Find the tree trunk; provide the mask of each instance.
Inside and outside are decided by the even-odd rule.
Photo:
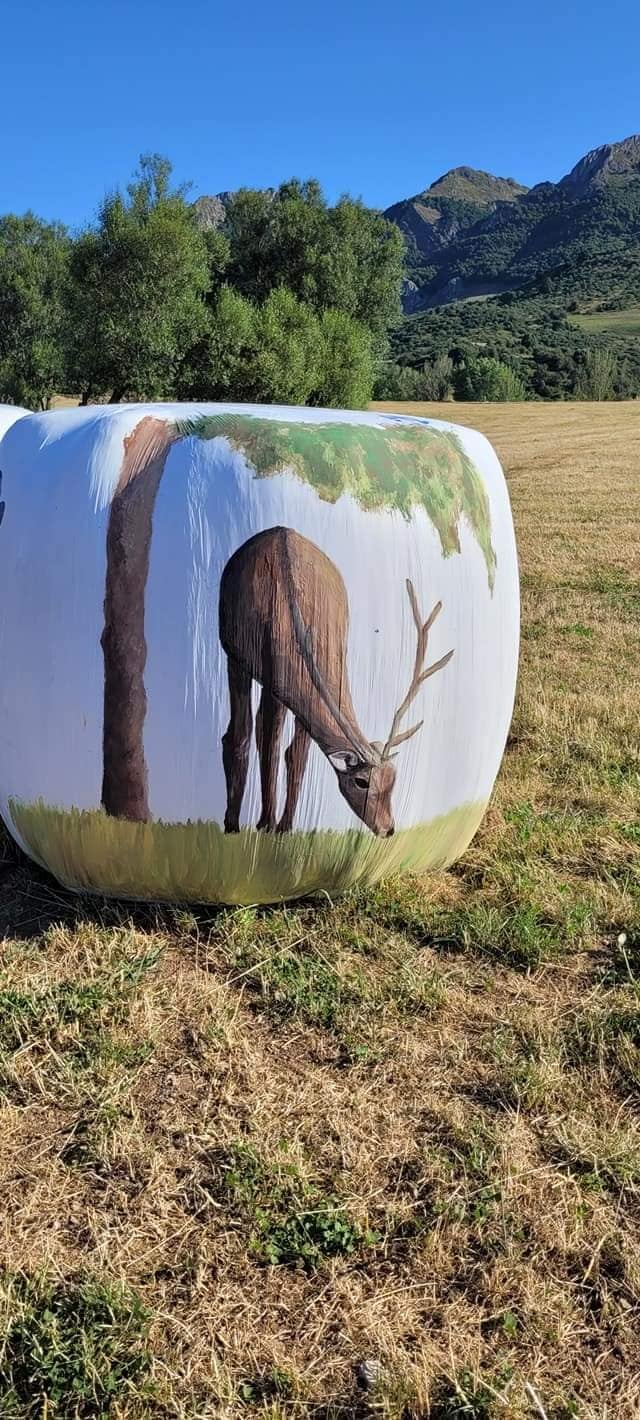
[[[174,425],[146,415],[125,442],[122,470],[110,510],[106,548],[107,558],[103,632],[101,638],[104,660],[103,771],[102,804],[108,815],[138,821],[149,819],[147,770],[144,754],[143,731],[147,705],[144,676],[147,653],[145,634],[145,592],[148,578],[154,504],[169,450],[176,437]]]

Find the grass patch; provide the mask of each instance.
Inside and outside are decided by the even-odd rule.
[[[463,952],[483,955],[497,962],[527,970],[557,957],[579,941],[585,922],[585,910],[568,905],[556,915],[546,912],[534,902],[510,901],[507,892],[499,902],[481,900],[447,910],[436,904],[430,904],[422,888],[402,881],[375,889],[362,898],[364,910],[394,931],[409,935],[417,944],[446,952]]]
[[[356,898],[356,913],[349,899],[342,913],[332,912],[332,939],[325,941],[324,918],[312,909],[297,911],[286,909],[280,917],[249,908],[223,915],[217,924],[213,941],[228,964],[228,984],[249,990],[272,1021],[281,1022],[296,1019],[338,1034],[356,1049],[355,1032],[370,1032],[376,1021],[386,1016],[433,1018],[442,1007],[447,993],[441,976],[417,949],[399,937],[389,938],[382,922],[372,930],[368,918],[357,915],[361,899]]]
[[[152,1043],[147,1039],[132,1041],[126,1034],[136,990],[145,974],[157,964],[158,952],[153,950],[136,957],[120,959],[104,974],[93,979],[64,979],[26,990],[8,983],[6,973],[0,975],[0,1086],[25,1103],[34,1089],[41,1093],[57,1079],[71,1080],[88,1072],[108,1072],[111,1067],[135,1070],[145,1063],[152,1051]]]
[[[630,1000],[624,996],[610,1004],[598,1005],[578,1014],[566,1037],[566,1053],[570,1064],[584,1072],[594,1069],[617,1089],[626,1095],[630,1091],[640,1094],[640,997],[634,992]]]
[[[407,871],[423,872],[442,868],[464,850],[482,820],[485,804],[468,804],[417,828],[398,831],[391,839],[377,839],[366,830],[328,831],[271,835],[247,829],[236,835],[227,835],[213,822],[174,824],[159,822],[136,824],[109,817],[101,811],[61,810],[40,802],[28,805],[12,801],[9,809],[17,831],[36,861],[48,868],[60,882],[72,888],[129,898],[240,904],[270,902],[324,891],[339,893],[363,879],[368,880]]]
[[[45,1415],[54,1420],[92,1420],[121,1413],[124,1404],[128,1414],[140,1413],[140,1404],[151,1395],[150,1375],[151,1358],[148,1346],[148,1316],[134,1292],[114,1284],[104,1284],[91,1279],[51,1282],[44,1278],[4,1272],[0,1280],[0,1415],[8,1420],[41,1420]]]
[[[635,1124],[603,1126],[602,1122],[591,1120],[588,1115],[559,1122],[553,1125],[546,1138],[547,1153],[557,1168],[564,1169],[585,1188],[609,1191],[629,1203],[640,1195],[640,1135]]]
[[[314,1270],[325,1260],[336,1257],[348,1257],[374,1244],[378,1239],[373,1231],[363,1227],[351,1217],[345,1204],[333,1194],[325,1194],[313,1183],[303,1178],[296,1164],[283,1155],[276,1163],[266,1164],[249,1145],[238,1143],[225,1150],[215,1152],[205,1161],[211,1172],[205,1172],[198,1189],[205,1200],[212,1195],[221,1199],[249,1228],[249,1250],[259,1262]]]
[[[598,333],[610,331],[618,335],[636,337],[640,332],[640,307],[635,306],[619,310],[588,313],[578,313],[569,315],[568,320],[570,324],[587,332]]]

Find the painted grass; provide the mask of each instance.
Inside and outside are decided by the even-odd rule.
[[[10,810],[15,827],[36,860],[51,871],[64,886],[134,899],[223,903],[234,905],[269,902],[311,894],[323,889],[332,894],[400,872],[442,869],[460,855],[475,833],[486,807],[483,803],[467,804],[420,827],[398,831],[391,840],[378,839],[364,831],[297,833],[270,836],[251,829],[229,836],[214,822],[134,824],[109,817],[100,811],[63,810],[38,802],[26,805],[12,800]]]

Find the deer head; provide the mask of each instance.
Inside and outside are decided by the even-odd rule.
[[[406,585],[417,633],[417,646],[412,678],[406,695],[394,713],[391,729],[385,744],[366,741],[356,726],[345,718],[320,673],[312,653],[310,628],[304,629],[298,608],[294,607],[294,621],[304,660],[312,680],[350,747],[328,752],[328,758],[337,776],[339,790],[354,812],[375,835],[383,837],[391,836],[395,829],[391,800],[396,777],[395,750],[418,732],[424,723],[423,718],[408,729],[401,730],[401,722],[423,683],[447,664],[453,655],[453,649],[431,665],[424,668],[430,629],[443,607],[439,601],[423,624],[413,583],[407,578]]]

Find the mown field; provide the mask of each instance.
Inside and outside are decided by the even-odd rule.
[[[640,307],[636,306],[618,310],[578,314],[569,316],[569,323],[587,332],[598,333],[608,331],[620,335],[637,336],[640,331]]]
[[[421,407],[480,427],[494,440],[507,471],[519,537],[523,596],[522,661],[517,706],[503,770],[485,822],[463,859],[449,873],[289,908],[199,912],[88,902],[70,896],[5,843],[0,888],[0,1417],[210,1420],[220,1417],[488,1420],[497,1416],[631,1420],[640,1414],[640,705],[640,404]]]

